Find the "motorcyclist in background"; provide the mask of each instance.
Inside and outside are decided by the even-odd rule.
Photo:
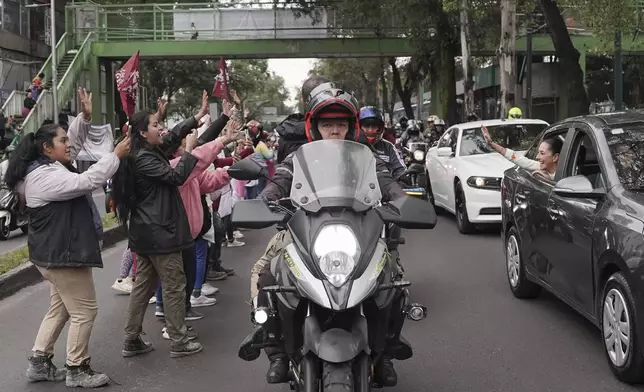
[[[424,142],[425,139],[416,121],[412,119],[413,120],[409,120],[407,128],[403,134],[400,139],[400,145],[403,149],[407,144],[409,142]]]
[[[445,124],[444,120],[440,119],[441,118],[436,117],[433,122],[432,127],[428,130],[427,137],[427,141],[430,148],[436,145],[442,136],[445,131]]]
[[[394,179],[398,180],[405,172],[405,165],[393,143],[383,139],[384,127],[384,123],[383,116],[377,108],[371,106],[367,106],[360,109],[359,116],[359,121],[360,127],[370,145],[374,148],[380,159],[384,161],[388,168]]]
[[[309,141],[332,139],[341,139],[360,142],[360,125],[358,119],[358,103],[353,95],[327,84],[319,86],[311,92],[306,115],[306,133]],[[271,240],[264,255],[255,265],[251,274],[251,290],[258,307],[267,307],[269,300],[268,293],[261,292],[261,288],[277,284],[270,270],[270,261],[281,253],[293,240],[288,230],[279,231]],[[259,197],[267,201],[275,201],[289,196],[293,177],[293,156],[289,155],[276,169],[275,175]],[[266,382],[272,384],[288,382],[289,359],[283,346],[272,346],[265,349],[270,361]],[[384,161],[377,159],[376,170],[383,199],[392,201],[406,195],[403,189],[394,179]],[[391,361],[392,357],[386,349],[376,367],[376,381],[382,385],[388,386],[397,384],[397,376]],[[246,338],[240,349],[251,346],[251,342],[261,341],[262,327],[260,326]],[[258,265],[262,267],[255,287],[253,273]],[[391,314],[401,313],[393,310]]]
[[[398,123],[400,126],[401,130],[403,133],[407,130],[408,126],[408,121],[409,121],[405,116],[401,117]]]
[[[518,107],[513,107],[509,110],[508,114],[508,118],[509,120],[516,119],[522,119],[522,112],[520,108]]]

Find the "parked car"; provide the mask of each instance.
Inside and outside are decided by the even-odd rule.
[[[547,128],[524,155],[534,160],[539,144],[545,138],[560,137],[564,142],[553,181],[518,167],[506,170],[501,189],[503,222],[502,237],[504,242],[508,279],[511,291],[517,298],[534,298],[544,288],[554,294],[592,322],[600,329],[609,366],[618,379],[628,383],[644,382],[644,242],[644,116],[644,112],[622,112],[571,118]]]
[[[429,179],[427,192],[431,200],[436,206],[456,215],[458,228],[461,233],[466,234],[472,232],[477,224],[501,224],[501,203],[500,190],[503,171],[515,165],[490,148],[485,141],[481,130],[481,126],[486,126],[493,140],[522,154],[534,140],[548,125],[545,121],[526,119],[508,120],[502,119],[471,122],[455,125],[445,132],[436,146],[428,151],[425,165]]]

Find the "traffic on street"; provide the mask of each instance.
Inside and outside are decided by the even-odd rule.
[[[412,283],[410,290],[413,299],[428,306],[428,318],[418,323],[407,322],[403,331],[406,338],[415,343],[413,359],[396,363],[400,381],[390,391],[411,392],[434,391],[457,392],[576,391],[611,392],[640,390],[617,381],[606,364],[601,336],[597,328],[562,302],[547,293],[532,301],[517,300],[509,289],[502,243],[498,231],[491,229],[462,239],[453,216],[441,216],[434,231],[404,230],[403,235],[408,241],[401,248],[401,257],[405,262],[406,275]],[[235,269],[236,275],[215,284],[220,290],[217,305],[199,309],[205,316],[202,320],[191,322],[205,347],[202,355],[176,361],[168,356],[169,347],[161,336],[162,324],[154,316],[154,305],[149,305],[144,326],[145,335],[158,349],[148,355],[130,359],[121,357],[122,336],[128,297],[116,294],[109,288],[117,272],[125,243],[104,252],[105,268],[94,270],[99,309],[91,339],[92,365],[96,370],[109,374],[114,382],[110,391],[144,391],[173,392],[184,389],[222,391],[288,391],[288,385],[266,386],[264,355],[256,362],[245,362],[236,357],[239,344],[250,331],[248,281],[252,264],[260,257],[274,229],[244,231],[246,247],[225,248],[223,257],[228,266]],[[0,377],[3,381],[2,390],[14,392],[67,391],[64,383],[27,384],[24,379],[24,351],[29,348],[48,304],[43,299],[48,295],[49,283],[41,283],[0,302],[0,324],[2,340],[0,347]],[[65,341],[61,338],[56,345],[54,363],[65,358]]]

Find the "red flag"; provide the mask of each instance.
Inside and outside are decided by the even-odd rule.
[[[212,96],[218,97],[224,99],[229,99],[229,90],[228,79],[226,63],[222,56],[218,65],[218,73],[215,78],[215,82],[212,93]]]
[[[122,107],[129,119],[134,114],[136,101],[136,95],[139,85],[139,51],[137,51],[116,73],[117,90],[119,91],[121,97]]]

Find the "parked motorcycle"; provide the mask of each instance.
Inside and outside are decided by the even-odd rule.
[[[406,182],[409,186],[404,189],[408,195],[419,197],[425,200],[427,199],[427,185],[428,181],[424,164],[425,164],[425,158],[428,148],[428,144],[424,142],[409,141],[404,149],[404,161],[407,166],[407,169],[405,173]]]
[[[404,197],[382,206],[376,171],[376,160],[371,150],[362,144],[339,140],[323,140],[303,145],[295,154],[293,162],[293,178],[290,193],[290,209],[277,202],[268,204],[261,200],[240,201],[233,207],[232,220],[237,227],[263,228],[284,222],[294,240],[281,255],[271,261],[271,268],[278,285],[262,288],[270,297],[269,306],[254,309],[251,317],[265,332],[261,343],[249,342],[253,348],[262,348],[277,344],[284,345],[290,361],[291,388],[298,392],[337,391],[371,391],[375,347],[383,348],[387,338],[388,322],[396,323],[394,359],[404,360],[412,356],[412,346],[399,335],[406,317],[418,321],[426,318],[426,307],[410,302],[408,287],[411,283],[403,280],[395,260],[389,257],[386,224],[411,229],[432,229],[436,223],[436,214],[431,204],[415,198]],[[242,160],[229,168],[230,177],[242,180],[258,179],[262,169],[251,160]],[[401,304],[402,314],[392,315],[391,321],[379,315],[395,301]],[[256,359],[257,355],[245,358],[243,353],[259,353],[242,346],[239,355],[246,360]],[[333,380],[338,383],[324,388],[322,380]]]
[[[10,234],[13,230],[20,229],[26,234],[28,231],[28,219],[26,213],[22,214],[20,212],[19,196],[17,192],[12,191],[4,186],[0,187],[0,240],[7,240]]]

